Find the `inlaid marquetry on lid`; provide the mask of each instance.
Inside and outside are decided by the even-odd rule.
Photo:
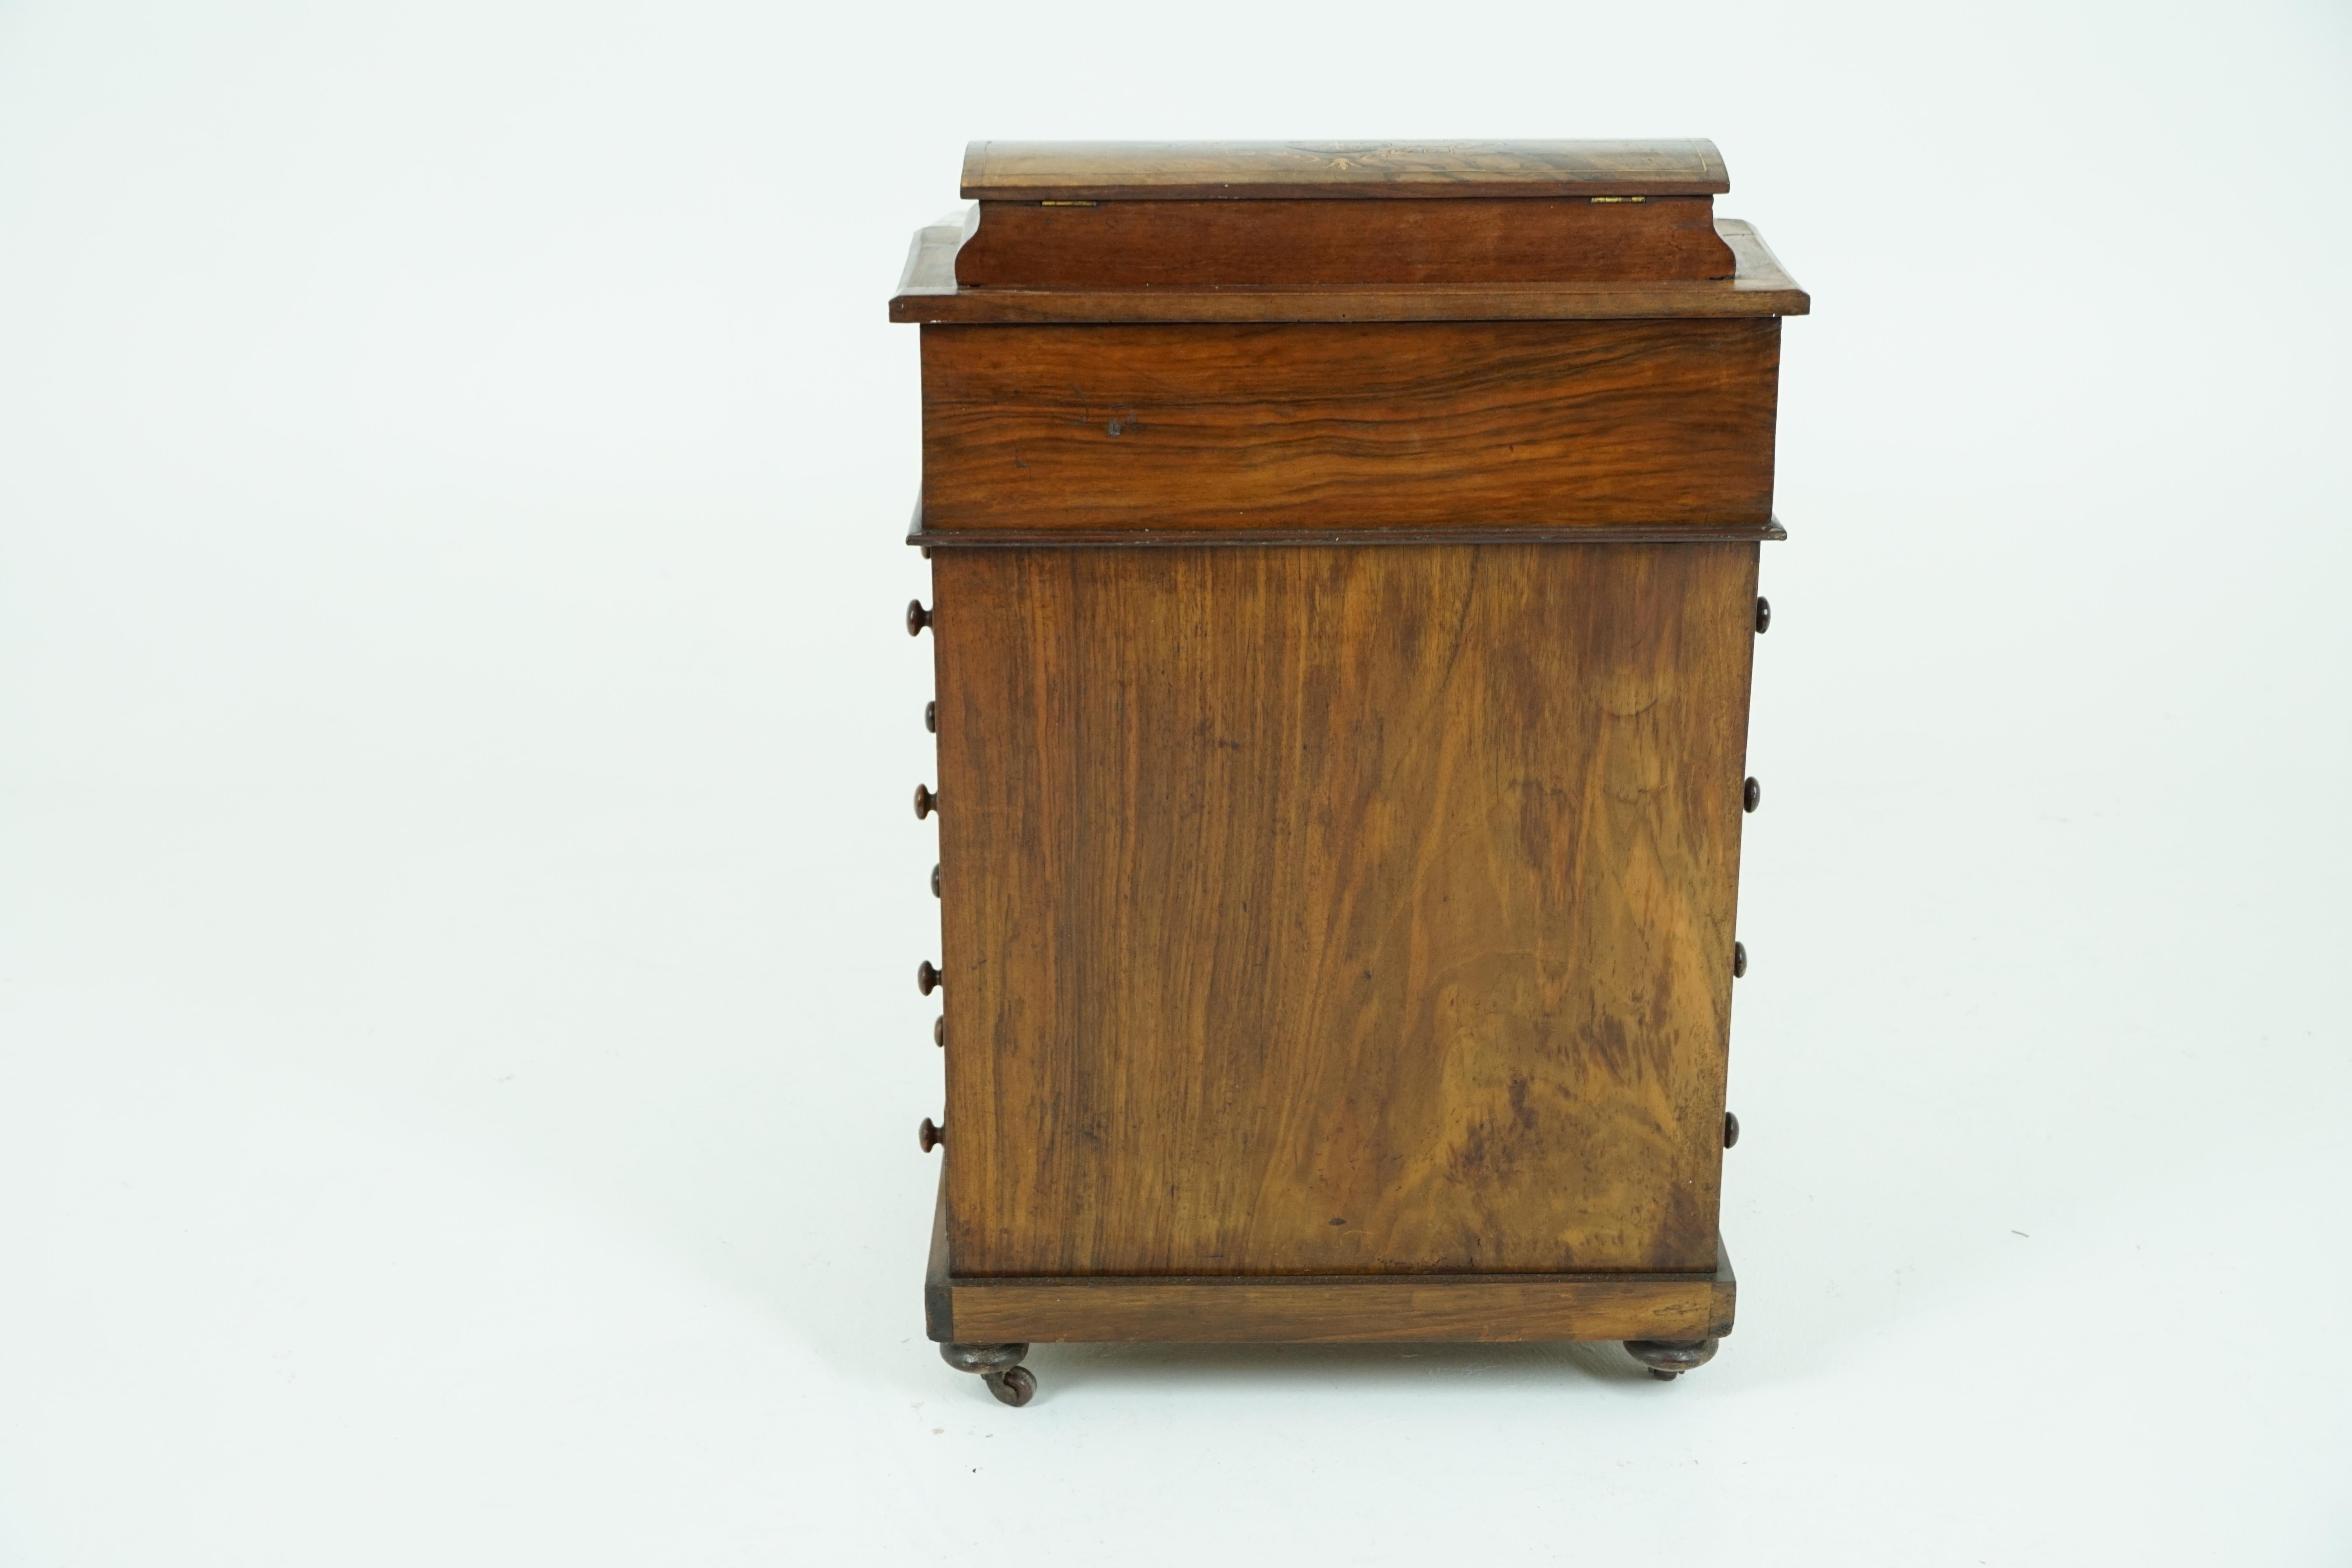
[[[891,314],[913,321],[1541,320],[1668,315],[1802,314],[1808,301],[1745,225],[1716,220],[1712,198],[1729,188],[1724,161],[1709,141],[1390,142],[973,142],[967,151],[961,189],[977,206],[920,235]]]

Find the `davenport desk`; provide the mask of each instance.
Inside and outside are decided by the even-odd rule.
[[[938,822],[941,948],[918,984],[941,994],[946,1110],[920,1134],[945,1156],[925,1300],[930,1337],[1011,1405],[1031,1397],[1030,1342],[1619,1341],[1663,1377],[1705,1362],[1733,1323],[1734,1279],[1717,1228],[1724,1154],[1738,1131],[1725,1107],[1741,825],[1760,796],[1744,764],[1760,542],[1784,537],[1771,513],[1780,321],[1810,304],[1749,226],[1713,216],[1727,173],[1708,142],[1387,144],[973,144],[962,170],[969,216],[919,232],[891,319],[921,323],[922,491],[911,540],[931,562],[934,603],[908,616],[935,638],[937,774],[915,811]]]

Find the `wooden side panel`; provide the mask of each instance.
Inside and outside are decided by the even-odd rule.
[[[924,517],[929,529],[1454,527],[1696,522],[1763,524],[1770,515],[1780,323],[1771,319],[1079,327],[932,325],[923,328]]]
[[[1546,281],[1728,279],[1736,271],[1733,252],[1714,228],[1711,197],[1612,198],[1600,202],[1578,196],[1562,199],[1464,199],[1432,201],[1126,201],[1085,205],[982,202],[979,227],[956,255],[955,276],[963,285],[1045,287],[1209,285],[1486,284]]]
[[[1490,545],[1367,548],[960,551],[935,556],[948,1060],[950,1254],[956,1275],[1182,1275],[1713,1269],[1756,552],[1754,544]]]

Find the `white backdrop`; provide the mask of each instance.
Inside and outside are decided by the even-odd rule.
[[[2347,801],[2352,798],[2347,171],[2352,28],[2340,5],[1938,9],[1829,5],[962,6],[17,4],[0,5],[0,1552],[6,1564],[1591,1563],[2340,1563],[2352,1550],[2352,1265]],[[1704,1372],[1659,1385],[1611,1348],[1037,1351],[1038,1402],[1007,1411],[924,1342],[918,1298],[936,1169],[912,1134],[941,1093],[914,963],[936,952],[932,828],[911,818],[931,648],[899,626],[925,573],[901,539],[916,485],[916,334],[884,316],[909,231],[949,208],[967,138],[1711,135],[1733,172],[1720,211],[1756,221],[1818,306],[1786,328],[1779,500],[1750,762],[1768,795],[1748,826],[1726,1225],[1742,1281],[1738,1331]]]

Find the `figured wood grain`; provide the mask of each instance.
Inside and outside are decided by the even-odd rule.
[[[1421,527],[1767,522],[1770,514],[1779,322],[1768,320],[1191,327],[928,327],[923,330],[923,497],[928,522],[941,529]]]
[[[1371,550],[952,550],[934,556],[948,1086],[947,1229],[957,1275],[1271,1275],[1712,1270],[1757,547],[1749,543],[1415,546]]]
[[[1239,142],[975,142],[968,145],[961,191],[967,199],[1102,199],[1412,198],[1621,194],[1707,195],[1729,189],[1721,153],[1709,140],[1635,141]]]
[[[1809,314],[1810,299],[1748,223],[1718,218],[1715,227],[1733,253],[1736,271],[1729,279],[1629,282],[1583,281],[1501,284],[1206,287],[961,288],[955,279],[955,259],[968,230],[961,220],[933,225],[917,232],[889,312],[892,321],[960,324],[1606,320],[1650,317],[1759,317]]]
[[[1714,227],[1709,197],[1573,198],[1430,201],[1122,201],[1078,205],[982,201],[977,229],[956,254],[955,278],[965,286],[1094,287],[1493,284],[1577,280],[1711,279],[1734,276],[1736,258]]]

